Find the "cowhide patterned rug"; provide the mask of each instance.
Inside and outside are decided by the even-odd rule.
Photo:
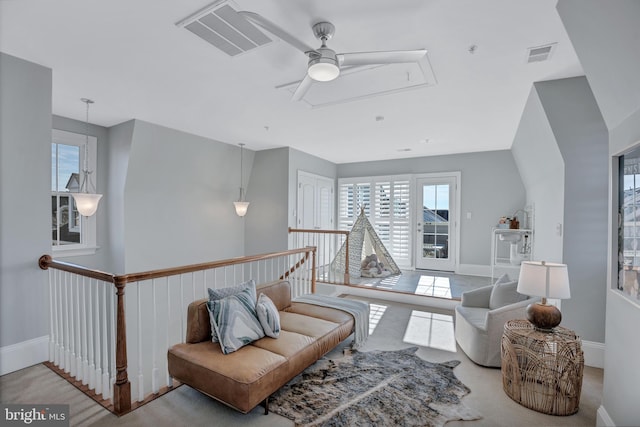
[[[299,375],[272,396],[269,403],[269,410],[290,419],[300,426],[442,426],[449,420],[473,420],[481,418],[479,414],[464,405],[460,399],[471,391],[455,377],[452,369],[461,362],[455,360],[443,363],[431,363],[416,356],[417,346],[397,351],[354,352],[339,359],[322,359]]]

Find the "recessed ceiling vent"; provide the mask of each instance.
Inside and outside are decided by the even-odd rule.
[[[547,45],[535,47],[528,48],[527,63],[540,62],[548,60],[552,54],[555,49],[556,43],[552,43]]]
[[[233,56],[249,51],[273,41],[249,21],[239,14],[229,1],[217,1],[179,22],[175,25],[186,29],[227,54]]]

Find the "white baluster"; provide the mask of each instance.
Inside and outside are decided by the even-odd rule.
[[[88,328],[87,307],[87,280],[84,276],[82,279],[82,301],[81,305],[82,317],[83,332],[82,337],[82,353],[83,357],[82,366],[82,384],[87,385],[89,381],[89,375],[88,348],[88,339],[91,332]],[[90,285],[90,279],[88,279],[89,283]]]
[[[142,341],[143,337],[142,333],[141,296],[141,290],[142,282],[137,282],[137,335],[136,335],[138,346],[138,401],[144,401],[144,377],[143,370],[142,347]]]
[[[81,334],[80,303],[80,293],[81,289],[80,284],[81,276],[77,274],[76,278],[75,301],[74,308],[74,312],[76,316],[75,321],[75,348],[76,358],[75,362],[76,372],[76,379],[81,380],[83,379],[82,360]]]
[[[69,300],[70,274],[65,272],[64,289],[65,287],[65,308],[64,313],[65,313],[64,346],[64,371],[68,373],[70,372],[71,359],[70,346],[70,307]]]
[[[111,393],[109,370],[109,360],[108,356],[109,348],[109,339],[107,331],[108,321],[108,316],[107,312],[108,306],[108,289],[107,283],[101,282],[101,285],[103,289],[102,308],[102,364],[103,368],[102,373],[102,395],[103,399],[110,399]]]
[[[95,344],[94,339],[95,335],[94,318],[93,314],[94,310],[93,303],[93,294],[94,296],[92,280],[89,278],[88,295],[88,318],[87,316],[88,324],[88,351],[89,373],[88,386],[90,390],[95,390],[96,386],[95,357]]]
[[[152,287],[152,331],[151,329],[152,337],[152,344],[151,348],[152,356],[152,367],[151,380],[152,384],[151,386],[153,395],[159,393],[159,370],[157,364],[157,332],[158,334],[157,325],[157,311],[156,288],[156,281],[154,278],[151,283]]]
[[[116,321],[117,301],[116,292],[113,284],[109,283],[105,285],[107,285],[110,290],[111,301],[109,313],[110,313],[110,323],[111,327],[110,340],[111,344],[110,349],[110,367],[111,365],[110,374],[111,376],[109,384],[110,394],[113,398],[113,393],[114,387],[116,380],[116,369],[115,365],[116,353]]]
[[[206,270],[203,270],[203,295],[208,295],[208,293],[206,281]]]
[[[96,279],[96,286],[94,294],[94,300],[95,310],[94,315],[95,351],[94,355],[95,357],[95,390],[96,394],[102,394],[103,385],[102,380],[101,346],[102,340],[101,334],[100,313],[101,306],[100,301],[100,284]]]
[[[59,316],[61,311],[60,308],[60,290],[59,281],[60,271],[53,271],[54,289],[54,308],[55,312],[54,314],[55,324],[54,330],[55,336],[54,361],[54,365],[59,366],[60,364],[60,327]]]
[[[186,342],[185,341],[185,336],[186,332],[184,323],[186,318],[185,309],[185,305],[183,293],[184,287],[184,276],[182,273],[180,276],[180,315],[181,329],[180,327],[181,334],[180,338],[182,343]]]
[[[192,293],[192,300],[193,302],[196,298],[195,283],[195,274],[193,271],[191,274]]]
[[[49,350],[49,362],[53,362],[54,358],[54,351],[55,347],[54,342],[55,335],[54,331],[55,325],[54,321],[55,311],[55,303],[54,305],[55,293],[53,279],[53,269],[48,268],[49,294],[50,316]]]
[[[69,358],[68,371],[72,378],[76,376],[76,369],[75,338],[75,317],[74,302],[75,288],[74,284],[78,281],[74,280],[77,276],[70,275],[68,284],[69,294],[69,304],[67,308],[69,332],[69,342],[68,340]]]

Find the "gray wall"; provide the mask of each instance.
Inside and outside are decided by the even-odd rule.
[[[619,0],[615,2],[602,2],[598,0],[559,0],[557,8],[564,25],[580,60],[590,85],[609,129],[609,156],[617,155],[631,147],[640,144],[640,81],[637,77],[640,66],[640,50],[637,45],[640,38],[640,2],[632,0]],[[606,309],[606,344],[602,411],[599,410],[599,426],[607,422],[613,425],[637,425],[640,418],[636,395],[640,381],[640,370],[633,368],[634,362],[640,359],[640,342],[637,338],[636,328],[640,323],[640,304],[615,289],[617,272],[617,251],[616,226],[617,198],[613,197],[608,209],[610,217],[608,239],[609,253],[608,266],[609,270]],[[608,417],[601,416],[603,411]]]
[[[571,298],[562,302],[563,325],[574,330],[586,341],[604,342],[607,257],[601,243],[607,240],[608,195],[607,128],[585,77],[572,78],[535,83],[524,111],[513,146],[513,152],[525,185],[528,203],[535,204],[535,228],[536,238],[534,259],[567,263],[571,286]],[[562,235],[558,234],[556,226],[562,223]]]
[[[489,266],[491,254],[491,230],[501,216],[510,215],[525,206],[525,193],[523,184],[516,167],[514,159],[509,150],[473,153],[371,162],[339,164],[337,170],[339,178],[366,176],[378,176],[400,174],[412,174],[461,171],[461,189],[460,264],[479,265]],[[472,219],[465,218],[467,211],[472,213]]]
[[[564,223],[564,162],[537,92],[532,88],[517,130],[512,147],[512,152],[526,191],[527,204],[533,207],[535,238],[532,258],[536,260],[543,260],[551,262],[562,262],[563,238],[556,231],[556,226]]]
[[[40,256],[51,252],[51,232],[50,195],[52,70],[0,52],[0,158],[0,213],[0,348],[9,345],[48,335],[48,298],[47,273],[39,269],[36,262]]]
[[[125,269],[128,273],[153,269],[184,265],[244,255],[244,223],[235,213],[232,202],[238,198],[239,184],[239,156],[240,148],[146,122],[135,120],[124,192],[124,215]],[[253,158],[252,151],[246,150],[245,155],[246,172],[251,170]]]
[[[117,274],[125,274],[125,256],[126,252],[125,237],[126,232],[125,223],[125,209],[124,198],[129,160],[135,120],[130,120],[108,129],[109,146],[107,164],[108,177],[106,194],[103,196],[108,220],[108,232],[106,241],[109,263],[109,267],[105,270]]]
[[[245,218],[245,255],[250,255],[276,251],[288,250],[287,221],[287,213],[289,209],[289,148],[277,148],[277,149],[265,150],[256,152],[251,173],[250,183],[247,194],[247,199],[250,203],[249,210]]]
[[[108,155],[109,149],[108,134],[108,130],[101,126],[89,124],[88,130],[88,134],[97,138],[97,147],[96,184],[96,193],[103,193],[103,198],[100,203],[96,215],[96,241],[98,248],[94,255],[86,256],[68,257],[60,258],[64,261],[79,264],[91,268],[106,271],[111,271],[111,266],[108,248],[109,224],[107,215],[108,193],[106,190],[108,185]],[[86,126],[85,122],[54,115],[51,128],[80,134],[85,134],[86,130]],[[82,109],[86,107],[78,99],[78,110]]]
[[[608,202],[608,138],[606,125],[585,77],[575,78],[536,83],[535,87],[541,100],[565,164],[564,195],[563,261],[568,265],[571,288],[571,298],[562,302],[563,324],[579,333],[583,339],[598,342],[604,342],[607,258],[601,244],[607,240]]]

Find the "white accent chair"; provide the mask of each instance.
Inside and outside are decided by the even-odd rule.
[[[501,339],[505,324],[509,319],[526,319],[526,308],[530,303],[538,301],[538,297],[529,297],[516,293],[517,282],[511,280],[505,275],[494,284],[463,293],[461,297],[461,303],[455,307],[455,335],[458,345],[471,360],[480,365],[488,367],[501,367]]]

